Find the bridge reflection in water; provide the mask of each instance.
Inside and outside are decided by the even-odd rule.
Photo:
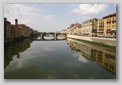
[[[31,40],[36,41],[59,41],[66,40],[66,38],[58,37],[56,38],[52,37],[46,36],[43,38],[39,37],[35,38],[31,38]]]
[[[70,39],[67,39],[67,44],[70,46],[71,50],[77,51],[81,52],[81,55],[88,60],[90,60],[97,63],[99,65],[106,69],[108,71],[114,73],[112,74],[116,74],[116,53],[112,52],[110,52],[107,50],[100,49],[99,47],[93,46],[90,45],[85,43],[81,43],[81,42]]]

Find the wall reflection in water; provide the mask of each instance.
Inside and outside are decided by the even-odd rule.
[[[10,62],[11,61],[13,60],[13,56],[16,55],[17,55],[17,59],[18,58],[20,57],[20,53],[23,52],[30,47],[30,43],[31,43],[33,42],[29,40],[31,39],[26,39],[22,41],[14,44],[10,46],[4,47],[4,68],[6,68],[6,67]]]
[[[88,60],[90,60],[97,63],[98,64],[104,68],[108,71],[114,74],[116,74],[116,53],[108,51],[104,49],[100,48],[96,46],[92,46],[89,44],[83,43],[75,40],[69,39],[67,39],[67,43],[68,43],[72,51],[73,50],[81,52],[81,55]]]

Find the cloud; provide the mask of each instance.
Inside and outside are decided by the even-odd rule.
[[[84,63],[87,63],[89,61],[82,56],[79,56],[78,60]]]
[[[84,15],[89,15],[87,16],[91,15],[98,14],[103,12],[110,6],[106,4],[81,4],[80,3],[79,8],[76,8],[71,11],[75,14]]]
[[[24,23],[25,24],[30,22],[30,20],[32,20],[36,17],[41,15],[39,14],[41,14],[43,10],[42,9],[38,9],[33,7],[28,6],[25,4],[5,4],[4,7],[4,17],[8,18],[9,21],[13,23],[14,23],[14,20],[17,19],[18,19],[20,23]]]
[[[11,15],[11,14],[15,16],[36,16],[40,14],[40,10],[32,7],[27,6],[23,4],[5,4],[4,7],[4,14],[7,15]]]
[[[72,20],[69,22],[73,23],[76,21]]]
[[[43,19],[48,20],[52,19],[54,16],[55,15],[47,15],[43,17]]]
[[[42,49],[48,52],[53,52],[55,50],[53,49],[48,47],[44,47],[46,48]]]

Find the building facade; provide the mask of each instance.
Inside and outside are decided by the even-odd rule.
[[[15,19],[15,25],[11,25],[11,34],[12,38],[21,38],[21,31],[18,26],[18,21],[19,20]]]
[[[98,25],[97,27],[98,23],[97,25],[98,19],[97,18],[93,18],[92,20],[91,18],[92,26],[92,35],[93,37],[97,37],[97,29]]]
[[[69,34],[76,35],[81,35],[82,31],[82,24],[77,23],[75,24],[71,24],[67,31],[69,31]]]
[[[81,35],[82,33],[82,24],[76,23],[76,29],[75,27],[76,31],[76,35]]]
[[[104,17],[103,16],[104,22],[104,33],[105,37],[116,37],[116,13],[112,14],[110,14]]]
[[[82,25],[82,35],[85,36],[92,36],[92,24],[91,20],[86,20],[88,21],[84,21]]]
[[[90,36],[97,37],[97,23],[98,19],[97,18],[93,18],[93,19],[88,20],[84,22],[83,21],[82,28],[82,35],[85,36],[89,36],[92,37]]]
[[[11,37],[11,24],[8,20],[7,22],[7,18],[4,18],[4,39],[10,39]]]
[[[66,29],[67,33],[67,34],[74,35],[86,36],[93,37],[106,37],[111,38],[109,37],[114,38],[116,38],[116,13],[112,14],[110,14],[106,16],[105,16],[101,19],[93,18],[89,20],[84,21],[82,24],[77,23],[73,24],[72,24]]]
[[[15,19],[15,24],[11,24],[8,20],[7,22],[7,18],[4,18],[4,38],[7,42],[8,39],[16,39],[24,37],[30,37],[30,34],[33,33],[33,29],[28,26],[27,26],[24,24],[18,24],[18,19]]]
[[[97,25],[98,23],[97,28],[97,36],[100,37],[104,37],[105,36],[104,33],[104,19],[99,19]]]

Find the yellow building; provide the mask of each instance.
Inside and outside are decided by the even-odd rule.
[[[105,36],[104,33],[104,19],[99,19],[97,25],[98,23],[97,28],[97,36],[100,37],[104,37]]]
[[[96,53],[97,54],[96,57],[96,63],[98,64],[107,70],[115,74],[116,74],[116,54],[107,52],[108,51],[103,51],[97,50]]]
[[[97,37],[97,23],[98,19],[97,18],[93,18],[92,20],[91,18],[92,24],[92,35],[93,37]]]
[[[116,37],[116,13],[112,14],[110,14],[104,17],[103,16],[104,22],[104,33],[105,37]]]

